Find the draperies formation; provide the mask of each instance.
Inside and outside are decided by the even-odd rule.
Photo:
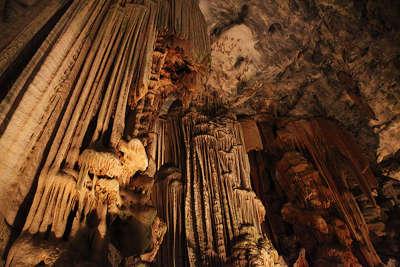
[[[12,224],[18,209],[37,176],[38,181],[37,188],[22,232],[32,234],[49,232],[59,239],[66,234],[73,236],[86,224],[88,215],[95,212],[100,219],[98,230],[100,239],[104,239],[107,231],[106,214],[126,214],[119,210],[122,204],[119,192],[122,187],[132,188],[130,180],[137,171],[145,171],[148,166],[147,151],[136,132],[131,130],[136,121],[132,114],[141,114],[139,102],[152,97],[149,93],[162,94],[162,85],[157,83],[164,61],[154,62],[161,50],[178,49],[185,61],[192,66],[206,67],[209,57],[209,43],[205,23],[196,1],[162,0],[127,1],[117,0],[73,1],[21,74],[0,106],[1,134],[0,146],[3,151],[0,166],[2,188],[6,188],[0,196],[4,203],[2,212]],[[144,220],[152,228],[153,250],[157,248],[163,235],[162,224],[155,220],[152,226],[137,209],[130,216],[136,216],[139,221]],[[18,264],[18,243],[9,255],[8,264]],[[10,198],[7,189],[17,185],[20,194]],[[133,206],[143,205],[143,201],[129,200]],[[142,258],[152,259],[156,254],[152,251]],[[70,226],[68,221],[71,214],[75,214]],[[152,210],[144,204],[153,219]]]

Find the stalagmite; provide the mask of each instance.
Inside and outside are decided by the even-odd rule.
[[[288,265],[285,262],[282,257],[280,257],[268,238],[262,237],[258,232],[258,230],[251,226],[242,226],[240,230],[240,234],[237,238],[238,240],[235,244],[233,248],[233,253],[231,262],[229,266],[240,267],[283,267]]]
[[[45,241],[45,242],[37,240],[35,241],[30,237],[22,237],[16,241],[16,247],[12,248],[7,259],[6,266],[19,266],[23,267],[34,266],[41,262],[47,265],[54,265],[62,253],[63,249],[56,245]],[[33,247],[33,242],[38,243]]]
[[[306,258],[306,252],[304,248],[303,247],[300,251],[299,256],[295,263],[294,262],[294,267],[308,267],[309,265]]]

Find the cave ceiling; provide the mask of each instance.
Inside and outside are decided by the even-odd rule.
[[[296,118],[325,117],[336,120],[355,135],[371,161],[381,163],[385,173],[399,179],[400,173],[387,169],[388,161],[398,160],[400,145],[398,141],[400,134],[400,86],[399,66],[400,54],[400,19],[399,15],[400,5],[399,1],[376,1],[304,0],[300,1],[256,0],[251,1],[229,0],[214,1],[200,0],[200,7],[206,19],[211,38],[212,55],[211,72],[206,84],[207,90],[216,91],[241,115],[250,116],[255,114],[266,113],[279,118]]]

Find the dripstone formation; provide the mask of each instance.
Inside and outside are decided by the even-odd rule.
[[[194,266],[260,267],[285,266],[397,266],[400,261],[400,204],[398,120],[399,116],[398,81],[398,36],[400,6],[389,1],[393,11],[371,1],[353,1],[293,0],[287,1],[189,0],[0,0],[0,234],[1,266]],[[385,108],[380,107],[389,96],[393,96]],[[370,98],[374,91],[378,94],[379,102]],[[383,51],[381,62],[376,58],[379,51]],[[369,91],[367,82],[378,88]],[[359,35],[351,39],[359,26]]]

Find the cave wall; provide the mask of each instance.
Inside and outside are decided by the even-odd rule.
[[[187,0],[98,0],[94,1],[4,0],[0,2],[0,134],[0,246],[6,266],[87,266],[288,266],[394,266],[399,263],[400,148],[399,47],[400,7],[398,1],[258,0]]]
[[[212,68],[207,85],[208,89],[218,91],[240,114],[253,116],[262,112],[278,117],[308,118],[318,116],[334,119],[340,122],[342,127],[352,133],[372,164],[379,171],[392,178],[398,177],[397,168],[399,144],[396,139],[399,134],[399,40],[399,15],[400,9],[398,1],[326,1],[322,0],[254,1],[231,0],[219,1],[201,0],[200,6],[206,18],[212,42]]]

